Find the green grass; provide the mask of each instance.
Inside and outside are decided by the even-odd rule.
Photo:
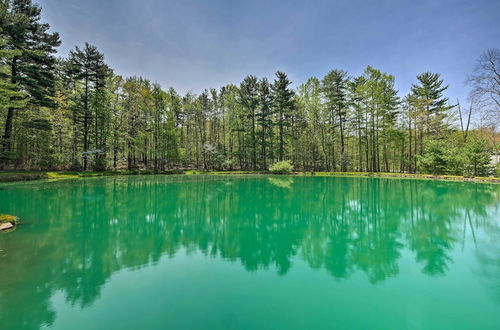
[[[38,180],[43,179],[47,179],[48,177],[47,172],[25,171],[16,172],[18,171],[14,172],[0,172],[0,182],[6,182],[25,181]]]
[[[257,174],[269,174],[268,172],[264,171],[209,171],[191,170],[187,170],[189,171],[184,171],[183,174],[190,175],[238,175]]]
[[[4,214],[0,214],[0,224],[5,223],[14,223],[12,224],[18,223],[18,218],[12,215]]]
[[[496,177],[470,177],[451,175],[424,174],[402,173],[378,172],[299,172],[298,175],[307,176],[344,176],[367,177],[396,178],[424,179],[450,180],[453,181],[468,181],[481,182],[496,183],[500,183],[500,178]]]
[[[156,173],[153,171],[142,171],[136,170],[132,171],[124,170],[118,170],[116,171],[91,172],[55,171],[8,171],[0,172],[0,182],[30,181],[35,180],[47,179],[52,181],[57,180],[72,179],[88,177],[115,176],[126,175],[178,174],[193,175],[228,175],[271,174],[267,171],[224,171],[178,170],[172,170]],[[307,176],[337,176],[368,177],[397,178],[426,179],[432,179],[458,181],[467,181],[493,183],[500,183],[500,178],[496,177],[476,177],[472,178],[460,176],[446,175],[421,174],[372,172],[295,172],[290,175]]]

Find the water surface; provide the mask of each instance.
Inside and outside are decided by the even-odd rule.
[[[320,329],[499,329],[500,319],[500,185],[399,179],[265,176],[225,177],[217,176],[134,176],[0,185],[0,212],[18,215],[24,221],[15,232],[0,235],[0,329]]]

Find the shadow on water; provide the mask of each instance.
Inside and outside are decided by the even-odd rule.
[[[52,324],[56,316],[50,304],[51,297],[58,291],[63,292],[68,303],[85,308],[92,305],[100,295],[101,289],[114,273],[122,269],[138,269],[158,263],[163,255],[174,257],[180,250],[202,253],[210,258],[241,263],[246,270],[275,269],[279,275],[286,275],[292,267],[294,258],[302,260],[312,269],[325,269],[335,280],[345,280],[357,272],[365,273],[370,283],[375,284],[399,275],[399,264],[403,251],[410,251],[423,274],[430,276],[443,276],[452,262],[453,249],[475,249],[483,274],[500,299],[500,247],[499,242],[500,224],[492,214],[499,215],[500,186],[480,184],[409,180],[355,178],[247,177],[243,178],[201,177],[122,177],[47,183],[10,185],[0,190],[0,207],[6,212],[18,215],[28,224],[11,235],[0,235],[0,324],[12,323],[12,314],[17,316],[16,327],[29,329]],[[476,235],[484,237],[478,244]],[[472,233],[473,241],[467,240]]]

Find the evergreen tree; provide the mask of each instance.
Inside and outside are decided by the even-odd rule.
[[[331,131],[333,135],[335,135],[336,127],[339,126],[340,136],[340,144],[341,170],[346,172],[347,164],[344,160],[346,159],[345,148],[345,126],[347,114],[346,112],[347,108],[347,92],[348,80],[347,73],[342,70],[332,70],[322,79],[322,91],[326,102],[325,104],[330,114],[329,119],[330,123],[332,126]]]
[[[272,114],[272,109],[271,90],[269,82],[266,78],[262,78],[258,84],[259,109],[257,121],[260,126],[260,142],[261,152],[260,156],[261,162],[261,169],[266,170],[267,168],[267,162],[270,139],[272,139],[272,131],[273,127]]]
[[[289,87],[291,83],[285,73],[278,71],[276,74],[276,78],[271,87],[272,91],[272,101],[274,112],[277,117],[277,121],[279,142],[278,157],[281,162],[285,159],[285,129],[291,126],[291,118],[292,112],[295,108],[295,102],[294,98],[295,92]]]
[[[437,73],[426,72],[417,76],[418,83],[412,85],[411,92],[414,97],[413,101],[415,106],[423,112],[424,128],[427,135],[434,135],[440,132],[445,125],[444,120],[447,115],[447,111],[454,107],[448,105],[448,98],[444,97],[443,93],[449,86],[443,86],[443,81]]]
[[[12,83],[10,79],[9,80],[11,67],[6,63],[21,52],[7,49],[5,47],[6,43],[5,39],[0,39],[0,109],[6,109],[10,108],[17,109],[23,108],[26,104],[28,100],[27,99],[24,92],[20,91],[18,85]]]
[[[5,48],[11,51],[10,56],[5,59],[6,64],[10,69],[4,72],[4,76],[16,90],[26,93],[29,104],[35,107],[42,106],[53,108],[55,103],[50,96],[54,96],[54,71],[55,59],[53,55],[55,48],[60,45],[59,35],[55,33],[50,33],[48,24],[40,22],[41,18],[41,8],[30,0],[11,0],[2,2],[1,8],[0,35],[3,40]],[[14,94],[9,96],[14,103],[7,107],[7,113],[3,138],[3,151],[9,153],[12,149],[12,134],[15,112],[19,104],[15,102],[19,96]]]
[[[364,163],[364,154],[363,150],[367,150],[367,138],[366,131],[367,127],[366,114],[363,105],[362,88],[366,81],[365,76],[360,76],[352,79],[348,84],[348,103],[352,111],[352,119],[353,127],[357,140],[357,171],[363,171],[367,167],[368,159]]]
[[[475,136],[468,140],[465,146],[465,170],[466,174],[474,176],[486,176],[490,175],[492,171],[491,158],[491,154],[488,150],[487,146],[486,141]]]
[[[249,132],[249,139],[251,150],[252,167],[255,171],[257,168],[257,113],[259,103],[258,86],[258,79],[254,76],[247,76],[240,85],[239,92],[239,100],[245,114],[244,115],[247,120],[250,127]]]
[[[161,171],[174,168],[223,169],[266,169],[277,161],[289,162],[295,169],[337,171],[396,171],[483,175],[490,174],[489,152],[495,150],[498,85],[495,81],[499,50],[489,50],[483,54],[470,80],[474,87],[473,96],[488,112],[486,128],[456,130],[448,123],[450,106],[444,94],[447,88],[438,74],[427,72],[420,75],[401,105],[394,85],[395,77],[368,66],[361,77],[350,78],[344,70],[331,70],[322,80],[312,77],[294,91],[286,74],[278,71],[272,84],[264,77],[247,76],[238,86],[230,84],[219,89],[209,88],[198,95],[190,92],[181,96],[172,88],[165,90],[158,84],[141,77],[123,78],[114,74],[104,61],[104,55],[88,43],[71,51],[68,59],[55,60],[53,54],[60,41],[57,33],[49,33],[49,26],[40,21],[41,8],[28,0],[0,0],[0,125],[4,126],[3,138],[0,142],[0,161],[2,168],[7,163],[20,168],[93,170],[102,170],[108,167]]]
[[[81,125],[79,133],[82,134],[83,141],[83,169],[88,170],[89,156],[95,152],[99,163],[105,155],[105,120],[104,116],[108,115],[105,103],[106,101],[105,89],[107,79],[110,74],[110,68],[104,63],[104,55],[98,51],[96,47],[86,43],[83,49],[76,47],[70,52],[67,66],[68,74],[75,85],[76,91],[75,96],[77,99],[75,102],[74,114],[75,126]],[[92,130],[94,134],[94,149],[91,151],[92,140]]]

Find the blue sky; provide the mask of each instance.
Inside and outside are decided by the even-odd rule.
[[[370,65],[394,75],[401,94],[407,93],[417,74],[426,71],[439,72],[450,87],[447,95],[452,99],[465,98],[468,90],[463,82],[484,49],[500,47],[500,0],[472,0],[466,1],[444,0],[390,0],[372,1],[364,0],[317,1],[295,0],[284,1],[260,0],[246,1],[226,0],[35,0],[43,7],[43,19],[51,24],[53,30],[60,32],[63,43],[58,52],[64,56],[76,45],[81,45],[87,41],[97,46],[105,55],[107,61],[117,73],[125,76],[140,75],[158,82],[165,88],[172,86],[181,92],[191,91],[198,92],[205,88],[218,87],[228,83],[238,84],[247,74],[272,77],[277,70],[285,71],[296,86],[312,76],[321,77],[333,68],[345,69],[352,75],[360,75],[366,66]]]

